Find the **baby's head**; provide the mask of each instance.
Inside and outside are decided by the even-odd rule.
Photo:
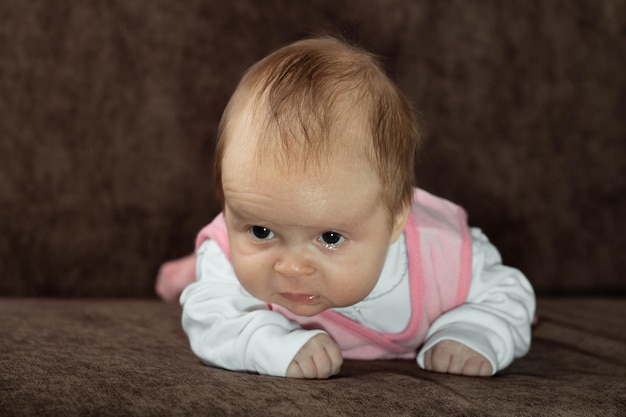
[[[392,216],[411,204],[413,196],[415,158],[420,140],[417,124],[410,105],[371,54],[333,38],[317,38],[296,42],[280,49],[251,67],[244,76],[226,108],[219,128],[216,152],[216,179],[218,195],[223,199],[222,178],[222,165],[225,148],[232,142],[233,125],[245,118],[250,128],[244,144],[250,150],[255,150],[255,163],[272,163],[283,174],[325,172],[335,163],[342,164],[351,159],[363,158],[377,175],[381,191],[380,200]],[[238,151],[242,150],[242,138],[238,138]]]
[[[244,76],[226,109],[220,126],[216,160],[217,189],[222,197],[233,268],[240,283],[253,296],[268,303],[279,304],[299,315],[311,316],[327,309],[352,305],[364,299],[376,285],[390,246],[402,234],[412,200],[414,159],[418,141],[416,125],[409,105],[369,54],[332,39],[315,39],[295,43],[279,50],[253,66]]]

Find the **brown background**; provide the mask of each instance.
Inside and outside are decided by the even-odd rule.
[[[589,1],[418,1],[374,0],[363,2],[320,0],[299,3],[271,0],[258,7],[254,1],[34,1],[7,0],[0,3],[0,295],[153,297],[153,280],[160,262],[192,252],[195,233],[217,213],[211,169],[216,126],[224,106],[243,70],[276,47],[311,33],[337,33],[381,55],[389,72],[419,110],[428,137],[418,171],[420,186],[466,206],[472,224],[483,228],[500,249],[506,262],[525,271],[540,294],[626,293],[625,175],[626,137],[626,2],[617,0]]]

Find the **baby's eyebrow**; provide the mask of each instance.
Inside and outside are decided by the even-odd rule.
[[[239,223],[247,223],[260,226],[266,227],[270,229],[276,224],[266,219],[261,218],[256,212],[251,211],[247,209],[241,205],[235,204],[225,204],[228,210],[228,214],[231,218],[233,220]]]
[[[235,205],[230,204],[226,204],[225,211],[227,210],[230,217],[235,219],[238,220],[243,220],[251,218],[251,216],[244,210],[243,210]]]

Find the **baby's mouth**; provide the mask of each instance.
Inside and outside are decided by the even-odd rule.
[[[295,303],[311,305],[316,304],[320,301],[321,297],[318,295],[305,294],[285,293],[280,293],[281,296],[287,300]]]

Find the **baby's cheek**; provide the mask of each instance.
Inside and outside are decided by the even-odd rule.
[[[257,262],[254,258],[244,258],[236,262],[233,262],[233,266],[238,280],[242,287],[250,294],[259,299],[264,300],[270,291],[271,283],[269,277],[268,269],[267,265]]]
[[[334,291],[338,303],[341,303],[343,307],[353,305],[361,301],[369,295],[374,288],[379,276],[373,276],[370,271],[353,271],[345,275],[343,279],[337,281]]]

